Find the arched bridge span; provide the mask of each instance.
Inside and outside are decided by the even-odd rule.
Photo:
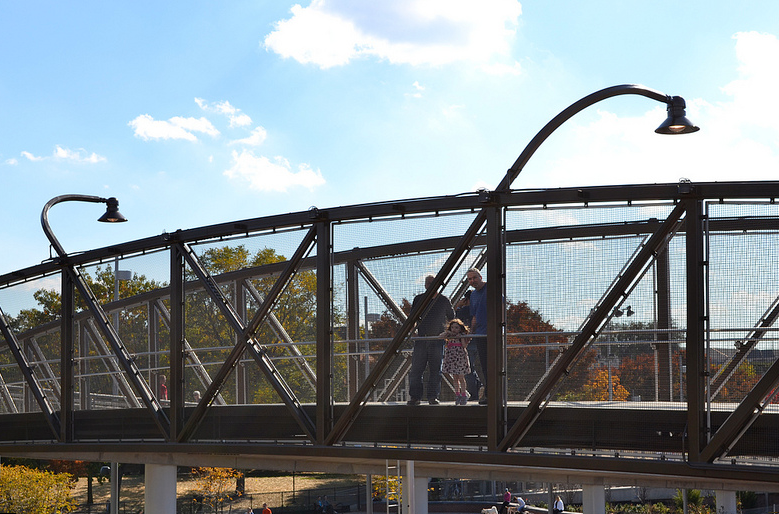
[[[71,255],[0,276],[0,325],[6,344],[0,355],[0,454],[147,461],[164,458],[174,462],[239,460],[321,468],[328,463],[373,469],[394,458],[418,461],[442,474],[524,473],[624,483],[677,481],[734,487],[760,482],[762,491],[775,488],[778,438],[774,392],[779,380],[774,322],[779,312],[778,183],[685,183],[477,193],[305,211],[184,230]],[[454,405],[450,382],[445,379],[441,405],[409,406],[407,377],[415,326],[437,293],[456,303],[468,287],[464,277],[469,268],[479,268],[487,281],[487,404]],[[133,271],[131,280],[119,281],[122,270]],[[424,276],[436,277],[425,292]]]

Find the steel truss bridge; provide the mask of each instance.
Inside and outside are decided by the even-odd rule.
[[[0,355],[0,456],[381,473],[389,461],[413,461],[426,476],[521,479],[535,481],[779,491],[779,410],[773,400],[779,376],[776,322],[779,305],[779,182],[683,183],[674,184],[498,191],[311,210],[183,230],[61,257],[0,276],[0,327],[5,343]],[[446,380],[440,406],[406,406],[409,355],[417,322],[437,292],[456,302],[466,289],[465,272],[472,267],[480,268],[487,281],[488,319],[487,405],[455,406]],[[58,298],[45,309],[33,294],[44,289]],[[136,277],[128,282],[118,281],[119,271],[130,269]],[[433,287],[423,292],[424,276],[435,275]],[[167,377],[167,398],[160,390],[161,374]],[[404,302],[423,294],[414,309]]]

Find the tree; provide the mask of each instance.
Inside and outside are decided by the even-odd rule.
[[[76,506],[70,496],[72,476],[67,473],[54,473],[49,471],[32,469],[24,466],[3,465],[0,475],[0,511],[22,514],[33,514],[50,513],[55,514],[66,513],[74,510]]]
[[[752,363],[744,361],[736,369],[722,388],[718,397],[720,401],[729,401],[740,402],[759,381],[760,377]]]
[[[235,345],[234,332],[209,294],[201,288],[188,293],[186,298],[187,320],[187,340],[194,349],[202,348],[209,361],[222,362]],[[298,271],[289,281],[274,305],[272,313],[291,340],[297,343],[316,340],[317,279],[314,270]],[[257,267],[286,261],[285,257],[268,248],[262,248],[252,255],[243,245],[208,248],[199,255],[199,260],[212,276],[252,267]],[[300,400],[304,402],[315,401],[315,390],[290,355],[286,343],[266,322],[259,327],[255,337],[265,348],[281,375]],[[278,401],[278,396],[257,365],[246,365],[246,382],[249,386],[248,398],[255,403],[270,403]],[[276,282],[277,276],[268,275],[250,279],[251,284],[264,298]],[[334,372],[333,390],[335,395],[343,394],[346,388],[345,373],[338,373]],[[235,284],[222,285],[222,293],[234,306],[236,298]],[[247,319],[251,319],[260,304],[251,297],[246,304]],[[235,388],[225,387],[221,393],[228,402],[235,401]],[[188,387],[195,389],[197,384],[195,374],[190,372],[186,378]],[[307,363],[313,370],[316,366],[316,357],[306,357]],[[334,368],[345,368],[345,362],[334,361]],[[336,352],[346,349],[336,345]],[[335,325],[340,315],[335,313]],[[195,278],[189,271],[188,278]]]
[[[195,489],[197,493],[202,499],[202,503],[211,507],[214,513],[226,501],[232,499],[233,493],[237,495],[235,487],[231,489],[231,485],[243,474],[235,469],[227,468],[203,467],[192,468],[192,473],[195,477],[196,484]]]
[[[560,331],[551,323],[545,320],[539,311],[530,307],[525,301],[515,303],[508,302],[506,313],[507,333],[521,335],[509,336],[506,341],[511,348],[507,351],[507,373],[509,397],[517,396],[521,399],[525,399],[545,374],[547,369],[564,349],[562,345],[569,343],[567,336],[555,334]],[[570,391],[578,391],[589,378],[595,360],[595,350],[589,350],[582,355],[563,382],[558,394],[564,396]]]
[[[599,368],[594,373],[592,378],[584,384],[581,390],[577,392],[569,392],[566,398],[570,400],[593,401],[605,401],[610,400],[609,395],[609,388],[611,385],[611,400],[616,401],[625,401],[629,398],[630,394],[626,388],[620,384],[620,377],[615,373],[611,373],[611,383],[609,383],[609,374],[607,370],[603,368]]]

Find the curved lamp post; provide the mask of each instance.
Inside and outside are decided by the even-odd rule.
[[[72,317],[75,306],[73,289],[77,287],[83,300],[87,305],[98,327],[110,345],[114,355],[147,408],[152,414],[158,426],[165,437],[169,436],[170,422],[164,412],[161,405],[141,375],[130,354],[119,337],[117,330],[111,323],[78,268],[68,265],[66,261],[67,254],[51,230],[48,220],[48,212],[52,206],[62,202],[75,201],[107,204],[107,211],[97,220],[101,222],[123,222],[128,220],[118,211],[118,201],[115,197],[108,198],[86,195],[71,194],[54,197],[47,202],[41,214],[41,222],[44,232],[57,253],[59,262],[63,265],[62,284],[62,349],[61,354],[62,384],[61,415],[62,419],[60,440],[69,441],[71,437],[70,417],[73,410],[73,396],[70,392],[73,386],[73,376],[72,372],[74,339]],[[138,403],[133,394],[132,401]]]
[[[699,131],[698,127],[693,125],[686,117],[685,109],[686,103],[682,97],[666,95],[660,92],[640,85],[626,84],[606,88],[586,96],[569,106],[544,126],[525,148],[496,189],[498,191],[508,191],[513,181],[520,173],[530,158],[551,133],[573,116],[584,109],[602,100],[616,96],[630,94],[643,96],[666,104],[668,115],[666,120],[654,131],[659,134],[684,134]]]
[[[124,222],[128,220],[118,211],[118,201],[115,197],[105,198],[95,196],[75,194],[68,194],[55,197],[48,201],[44,207],[41,214],[41,222],[44,232],[60,258],[67,255],[63,248],[51,230],[48,220],[48,212],[51,207],[59,203],[67,201],[75,201],[95,203],[103,203],[107,204],[107,211],[96,221],[103,222]]]
[[[683,134],[696,132],[700,129],[686,118],[684,98],[677,96],[670,96],[640,85],[627,84],[609,87],[586,96],[571,105],[556,116],[531,140],[506,174],[496,191],[509,192],[512,181],[517,177],[533,154],[552,132],[573,116],[582,110],[602,100],[616,96],[630,94],[640,95],[667,104],[668,118],[654,131],[659,134]],[[588,339],[580,334],[555,366],[537,386],[526,407],[508,431],[497,449],[505,452],[520,441],[543,410],[542,404],[553,389],[557,381],[571,363]],[[496,313],[503,308],[500,292],[488,289],[488,313],[491,306]],[[590,319],[583,332],[591,330],[605,318],[605,311],[599,311]],[[491,401],[488,405],[488,418],[498,417],[500,405]],[[490,355],[488,359],[494,370],[499,368],[498,355]],[[499,258],[492,264],[499,270],[503,260]],[[498,386],[498,380],[496,376],[489,387]],[[614,305],[603,304],[606,311]],[[626,280],[630,277],[623,276],[621,280]]]

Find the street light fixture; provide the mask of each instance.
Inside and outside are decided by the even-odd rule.
[[[509,191],[512,183],[522,170],[534,153],[546,139],[553,132],[574,115],[586,108],[600,101],[616,96],[630,94],[643,96],[667,104],[668,118],[655,130],[655,133],[673,135],[697,132],[699,128],[691,123],[686,117],[686,104],[683,98],[679,96],[670,96],[644,86],[632,84],[626,84],[606,88],[586,96],[577,101],[561,112],[543,127],[524,149],[496,189],[496,191]]]
[[[68,194],[55,197],[48,201],[44,207],[41,216],[41,222],[44,232],[60,258],[65,257],[67,254],[51,230],[48,220],[48,212],[51,207],[59,203],[67,201],[77,201],[95,203],[103,203],[107,204],[107,211],[96,221],[113,223],[118,222],[124,222],[128,220],[118,211],[118,200],[114,197],[108,198],[104,198],[96,196],[75,194]]]

